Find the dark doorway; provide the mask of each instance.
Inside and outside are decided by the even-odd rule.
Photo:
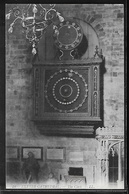
[[[109,183],[117,183],[118,177],[118,156],[117,152],[113,151],[115,152],[113,154],[112,151],[110,151],[109,156]]]

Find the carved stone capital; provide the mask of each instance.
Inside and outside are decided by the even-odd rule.
[[[123,139],[124,137],[124,132],[123,128],[108,126],[110,127],[100,127],[96,129],[96,138],[97,140],[106,139]]]

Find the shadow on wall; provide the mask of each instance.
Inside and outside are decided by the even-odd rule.
[[[74,57],[74,59],[81,59],[81,58],[87,50],[88,48],[88,41],[85,35],[83,33],[83,37],[81,42],[77,48],[76,47],[72,53],[71,53]]]
[[[24,173],[22,171],[23,163],[21,166],[19,162],[7,162],[7,166],[6,179],[6,183],[8,184],[12,183],[10,184],[17,183],[27,183],[27,181],[28,181],[24,175]],[[48,181],[49,177],[49,174],[52,173],[55,169],[52,168],[50,164],[49,166],[47,163],[44,163],[42,167],[40,164],[40,169],[38,175],[38,181],[36,182],[44,182]],[[54,173],[53,173],[54,177],[58,180],[58,176]],[[35,182],[35,181],[36,180],[32,181]]]

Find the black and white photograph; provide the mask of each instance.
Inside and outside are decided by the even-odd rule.
[[[52,190],[106,190],[123,190],[127,189],[126,170],[127,172],[126,159],[126,144],[125,140],[126,134],[124,92],[125,84],[125,52],[124,48],[125,28],[125,4],[113,3],[107,3],[89,4],[85,2],[85,4],[5,4],[5,40],[6,58],[5,62],[6,84],[6,143],[5,147],[6,155],[6,189],[13,190],[43,190],[47,189]]]

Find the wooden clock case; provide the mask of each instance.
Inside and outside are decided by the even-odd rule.
[[[96,58],[98,59],[93,58],[93,59],[84,60],[84,61],[80,60],[66,61],[58,61],[54,62],[40,63],[33,64],[34,91],[33,110],[33,120],[37,125],[41,132],[48,134],[90,134],[94,134],[95,128],[102,125],[102,113],[101,109],[103,105],[102,97],[101,68],[103,63],[101,58]],[[72,83],[68,75],[72,72],[77,74],[77,76],[72,78],[77,84],[79,86],[80,96],[82,95],[84,98],[82,99],[78,97],[75,101],[69,100],[67,101],[68,103],[61,104],[62,100],[59,95],[58,88],[61,89],[64,82],[70,83],[69,85]],[[54,98],[53,88],[57,88],[57,99]],[[78,78],[82,77],[82,81],[79,82]],[[77,88],[73,84],[73,90]],[[61,83],[64,74],[64,78],[65,77],[62,83]],[[83,87],[85,82],[87,87]],[[60,100],[58,101],[58,95]],[[48,86],[48,92],[47,88]]]
[[[61,31],[61,35],[58,37],[54,36],[51,40],[51,46],[49,41],[51,36],[47,37],[49,33],[46,34],[47,42],[48,43],[47,48],[51,48],[55,45],[53,52],[59,51],[59,55],[55,55],[53,59],[47,60],[39,60],[33,64],[33,84],[34,88],[33,93],[33,120],[41,133],[49,135],[75,135],[79,136],[90,135],[94,135],[96,127],[101,127],[103,124],[103,67],[104,63],[102,55],[98,53],[98,46],[96,46],[96,50],[95,54],[91,55],[93,52],[93,45],[98,45],[97,37],[93,29],[87,24],[80,22],[80,25],[74,23],[78,22],[74,20],[69,20],[59,25],[60,29],[66,29]],[[71,35],[73,29],[75,30],[77,35],[76,44],[73,44],[73,38]],[[85,52],[89,54],[87,58],[79,56],[85,46],[86,47]],[[85,28],[88,29],[86,32],[91,32],[92,38],[84,32]],[[65,31],[67,32],[67,37],[68,39],[62,38]],[[79,55],[73,55],[76,50]],[[79,51],[80,47],[82,49],[80,53]],[[68,41],[69,45],[65,45]],[[39,49],[41,54],[42,49]],[[83,29],[80,27],[83,26]],[[64,27],[62,28],[62,24]],[[66,37],[65,33],[64,37]]]

